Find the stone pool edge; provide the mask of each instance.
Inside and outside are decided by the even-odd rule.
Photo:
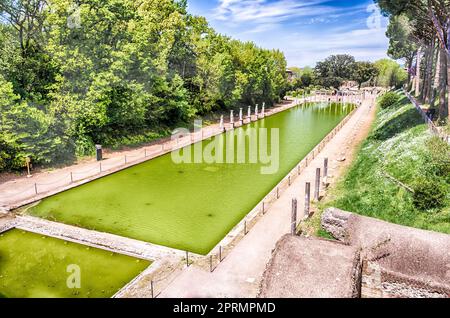
[[[189,252],[193,260],[196,260],[214,255],[216,250],[220,248],[219,256],[225,256],[226,249],[233,245],[243,232],[248,232],[257,221],[258,217],[263,214],[271,204],[277,200],[279,195],[289,179],[289,185],[301,172],[302,166],[307,168],[311,155],[313,159],[348,121],[360,106],[354,103],[355,109],[338,123],[333,130],[324,137],[275,187],[248,213],[229,231],[221,241],[217,244],[205,255]],[[69,190],[83,185],[90,182],[107,176],[161,156],[194,143],[214,137],[223,133],[221,130],[211,135],[206,135],[203,139],[180,145],[163,153],[154,156],[140,159],[125,166],[113,168],[95,176],[74,183],[55,191],[43,193],[42,197],[38,196],[23,202],[12,210],[8,215],[37,223],[50,225],[55,229],[59,226],[69,228],[73,231],[85,231],[86,237],[90,237],[89,232],[104,236],[113,236],[119,239],[124,239],[154,246],[155,248],[170,250],[177,254],[183,253],[184,256],[186,251],[176,249],[109,233],[97,232],[59,222],[50,221],[45,219],[27,215],[15,214],[14,212],[31,204],[36,203],[43,199]],[[307,99],[306,100],[296,99],[291,104],[284,108],[275,109],[266,115],[268,117],[298,106],[302,103],[313,102]],[[86,245],[94,244],[93,247],[101,248],[104,244],[99,244],[97,239],[93,243],[88,240],[75,238],[76,242],[81,242]],[[59,234],[55,237],[67,240],[73,239],[78,236],[70,236]],[[107,244],[106,249],[114,251],[114,244]],[[45,231],[39,234],[53,236],[51,231]],[[137,256],[132,252],[131,256],[140,258],[142,256]],[[123,254],[129,251],[119,252]],[[246,122],[243,126],[250,124]]]
[[[312,98],[308,98],[304,99],[294,99],[291,104],[275,108],[269,109],[264,116],[255,120],[246,122],[244,121],[242,125],[238,125],[232,128],[221,130],[213,127],[212,133],[203,135],[203,132],[201,138],[195,138],[195,132],[192,139],[191,137],[188,142],[170,147],[171,140],[169,140],[169,147],[165,148],[166,143],[163,144],[161,152],[154,153],[153,155],[132,161],[121,166],[114,167],[71,183],[57,187],[56,189],[50,190],[19,200],[15,202],[0,206],[1,209],[11,213],[20,208],[40,201],[44,199],[72,189],[79,187],[83,185],[116,173],[129,168],[143,163],[160,157],[182,148],[201,142],[222,134],[227,131],[246,126],[252,123],[256,122],[298,106],[303,103],[312,102]],[[208,128],[207,127],[202,130],[207,132]]]

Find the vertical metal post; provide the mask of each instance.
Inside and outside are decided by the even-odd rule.
[[[309,217],[310,213],[310,209],[311,193],[311,185],[308,181],[305,186],[305,209],[304,213],[306,217]]]
[[[38,192],[37,185],[38,184],[34,183],[35,193],[37,196]]]
[[[154,298],[154,282],[152,279],[151,284],[151,297]]]
[[[213,270],[213,257],[214,256],[210,255],[210,271],[212,274]]]
[[[297,199],[293,199],[292,202],[291,222],[291,233],[292,235],[296,235],[297,223],[297,206],[298,204]]]
[[[125,164],[127,164],[127,156],[125,154],[124,159]]]
[[[73,174],[71,171],[70,174],[71,183],[73,183]]]
[[[186,251],[186,264],[188,268],[189,266],[189,253],[190,252]]]
[[[222,262],[222,246],[219,246],[219,261]]]
[[[262,205],[262,212],[264,216],[265,213],[265,203],[263,200]]]
[[[279,199],[279,187],[277,187],[277,199]]]
[[[320,185],[321,169],[317,167],[316,172],[315,189],[315,193],[314,197],[316,201],[318,201],[320,197]]]
[[[247,222],[245,219],[244,224],[244,235],[247,235]]]
[[[324,173],[323,171],[324,177],[328,177],[328,162],[329,162],[328,158],[325,158],[324,161]]]
[[[102,171],[102,164],[100,161],[99,166],[100,174]]]

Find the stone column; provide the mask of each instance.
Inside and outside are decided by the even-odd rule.
[[[230,123],[232,128],[234,128],[234,112],[232,109],[230,112]]]
[[[223,132],[224,128],[224,117],[225,116],[221,115],[220,120],[220,130],[222,130]]]

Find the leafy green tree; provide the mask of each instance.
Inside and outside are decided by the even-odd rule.
[[[407,80],[407,72],[403,69],[401,67],[398,63],[392,60],[388,59],[382,59],[375,62],[374,65],[378,72],[378,76],[375,83],[379,86],[388,87],[393,87],[400,88]]]
[[[369,62],[356,62],[355,65],[355,69],[352,78],[355,81],[359,84],[359,87],[361,87],[361,84],[371,81],[375,80],[378,74],[378,70],[373,63]]]
[[[220,109],[227,109],[264,102],[270,104],[280,100],[287,90],[286,61],[282,52],[258,48],[254,43],[237,41],[216,33],[204,18],[188,14],[186,1],[164,0],[157,1],[107,0],[0,0],[0,68],[5,94],[9,100],[2,116],[9,127],[2,130],[2,158],[6,158],[5,148],[10,159],[31,155],[36,163],[54,163],[69,160],[73,157],[92,154],[96,142],[105,146],[120,145],[123,140],[148,140],[168,131],[175,125],[184,124],[196,116]],[[10,163],[9,168],[19,166]]]
[[[355,70],[356,62],[354,57],[349,55],[332,55],[323,61],[318,63],[315,68],[316,77],[321,85],[326,87],[330,87],[339,88],[344,81],[351,79],[353,74]]]
[[[390,57],[397,60],[400,59],[405,59],[408,69],[412,69],[414,59],[417,49],[417,41],[414,40],[413,35],[413,28],[410,23],[408,17],[403,14],[398,16],[391,16],[386,35],[389,39],[389,47],[387,52]]]

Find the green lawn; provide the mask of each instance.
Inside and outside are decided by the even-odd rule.
[[[321,205],[322,210],[331,206],[363,215],[377,218],[394,223],[429,230],[450,233],[450,207],[449,202],[450,186],[449,159],[450,153],[448,145],[432,137],[423,121],[416,110],[403,94],[399,93],[402,97],[400,102],[390,108],[379,110],[372,132],[361,148],[356,160],[345,177],[330,194],[330,199]],[[446,189],[447,199],[442,207],[419,209],[414,203],[414,195],[405,188],[392,181],[385,175],[390,175],[408,187],[415,189],[421,183],[431,182]]]
[[[27,211],[33,215],[90,229],[106,232],[205,255],[225,237],[227,233],[267,195],[276,185],[283,178],[354,108],[349,105],[310,104],[291,109],[235,130],[237,136],[233,141],[235,146],[239,144],[243,145],[247,154],[247,163],[190,163],[175,164],[170,154],[165,155],[44,200],[37,206]],[[273,160],[275,169],[273,174],[261,174],[261,167],[268,167],[268,162],[249,163],[248,157],[249,143],[245,132],[250,128],[266,128],[270,137],[272,128],[279,129],[279,141],[275,144],[268,140],[268,153],[272,151],[272,146],[279,146],[279,160]],[[225,145],[232,138],[222,135],[217,139]],[[204,141],[203,146],[211,145],[211,141]],[[235,156],[239,147],[233,147]],[[189,146],[185,151],[192,150],[194,146]]]
[[[103,298],[112,296],[141,272],[149,266],[151,262],[137,259],[127,256],[81,245],[20,230],[14,229],[0,234],[0,297],[15,298]],[[67,281],[73,272],[68,272],[68,266],[75,265],[80,268],[80,288],[68,288]]]

